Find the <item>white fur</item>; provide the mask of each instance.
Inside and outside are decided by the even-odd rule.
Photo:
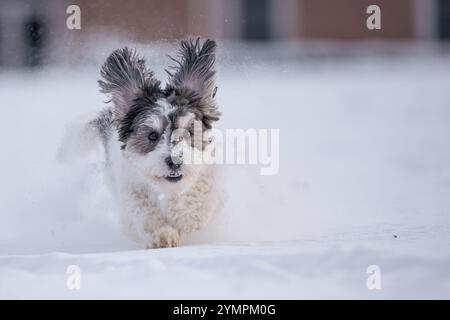
[[[108,180],[121,209],[121,221],[127,234],[138,243],[147,248],[168,247],[178,246],[182,238],[186,237],[193,231],[206,226],[212,215],[220,210],[225,197],[221,175],[216,165],[198,164],[185,164],[183,170],[183,177],[181,181],[175,183],[166,181],[163,177],[167,175],[167,165],[163,162],[164,156],[169,151],[159,147],[143,157],[121,150],[116,136],[112,135],[110,144],[111,166],[107,167]],[[195,149],[191,149],[195,152],[202,152]]]

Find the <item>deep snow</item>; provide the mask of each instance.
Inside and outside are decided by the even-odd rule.
[[[219,128],[280,128],[280,172],[274,176],[259,176],[259,167],[233,166],[225,168],[229,184],[229,203],[224,216],[181,248],[144,251],[123,236],[117,222],[117,212],[103,183],[97,154],[72,164],[60,164],[55,158],[65,129],[74,119],[102,108],[104,98],[97,90],[98,68],[88,67],[80,70],[46,69],[32,73],[4,71],[0,74],[0,98],[3,118],[0,134],[3,138],[0,171],[0,298],[330,298],[450,298],[450,147],[450,57],[443,56],[328,60],[286,61],[275,64],[262,61],[244,65],[220,64],[218,100],[224,115]],[[82,283],[80,290],[68,290],[66,268],[73,264],[81,267]],[[382,276],[382,290],[367,290],[368,265],[379,265]]]

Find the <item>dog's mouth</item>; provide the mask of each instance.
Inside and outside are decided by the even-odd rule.
[[[164,178],[168,181],[171,182],[177,182],[181,180],[183,176],[183,174],[182,173],[178,171],[173,171],[175,172],[172,172]]]

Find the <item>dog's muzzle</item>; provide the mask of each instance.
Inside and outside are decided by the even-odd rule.
[[[182,164],[182,162],[181,161],[175,162],[173,161],[171,156],[167,156],[169,157],[166,157],[165,161],[167,165],[170,169],[171,171],[168,176],[165,177],[166,180],[172,182],[176,182],[181,180],[183,176],[183,175],[180,169]]]

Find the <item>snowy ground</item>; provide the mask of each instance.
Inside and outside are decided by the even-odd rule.
[[[3,138],[0,174],[0,298],[363,298],[450,298],[450,71],[450,56],[421,57],[317,60],[271,64],[258,63],[231,65],[221,63],[218,97],[224,115],[219,128],[280,128],[280,173],[274,176],[260,176],[258,167],[226,167],[230,196],[225,218],[181,248],[144,251],[123,237],[117,223],[117,212],[103,184],[95,158],[71,165],[58,163],[55,157],[64,129],[75,118],[101,108],[104,98],[96,91],[97,69],[91,67],[80,70],[48,69],[34,73],[3,71],[0,75],[0,98],[3,118],[0,134]],[[66,269],[69,265],[78,265],[82,273],[81,290],[68,290]],[[381,270],[381,290],[368,290],[366,268],[376,264]]]

